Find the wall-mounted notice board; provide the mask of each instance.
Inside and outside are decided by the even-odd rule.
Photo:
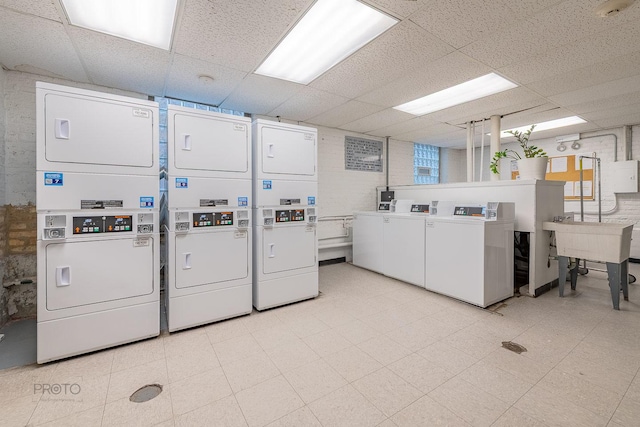
[[[549,162],[547,166],[546,180],[565,181],[564,196],[565,200],[580,200],[580,175],[579,156],[586,155],[592,156],[592,153],[577,154],[549,157]],[[583,159],[583,188],[584,200],[595,200],[594,187],[594,168],[592,159]],[[512,170],[512,179],[517,179],[518,174],[517,170]]]

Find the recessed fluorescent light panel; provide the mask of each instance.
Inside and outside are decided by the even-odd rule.
[[[466,82],[406,103],[392,108],[418,116],[427,114],[491,95],[510,89],[517,87],[516,84],[494,73],[488,74]]]
[[[177,0],[60,0],[63,6],[71,24],[77,26],[138,42],[163,49],[169,50],[172,36],[177,5]]]
[[[318,0],[314,4],[258,68],[254,73],[303,84],[309,83],[391,27],[399,21],[356,0]]]
[[[585,120],[577,116],[571,116],[563,118],[539,123],[535,125],[533,132],[543,131],[577,124],[586,123]],[[526,126],[501,131],[501,138],[514,136],[507,132],[514,131],[525,132],[532,126],[530,125]]]

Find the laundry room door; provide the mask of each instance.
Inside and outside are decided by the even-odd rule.
[[[262,249],[263,267],[263,273],[266,274],[295,270],[314,266],[316,262],[316,228],[304,225],[294,226],[290,225],[263,229]]]
[[[154,119],[152,110],[144,106],[105,99],[83,97],[79,95],[48,93],[45,97],[45,157],[48,162],[55,162],[93,165],[109,165],[147,168],[153,166],[154,150],[153,125]]]
[[[218,171],[244,173],[249,171],[250,165],[249,151],[250,139],[250,127],[248,123],[237,120],[225,119],[213,116],[209,117],[177,113],[173,117],[172,135],[169,140],[173,142],[173,159],[175,168],[185,170],[195,170]]]
[[[155,239],[149,238],[149,245],[134,245],[134,238],[124,238],[122,239],[97,240],[51,243],[46,246],[46,306],[50,311],[90,305],[151,294],[157,284],[154,284],[154,269],[160,267],[154,265],[153,247]]]
[[[175,256],[176,264],[174,268],[176,288],[180,289],[215,284],[221,284],[225,282],[248,277],[249,273],[249,256],[250,250],[249,235],[248,231],[239,231],[235,229],[219,230],[207,232],[181,234],[175,235]]]
[[[314,176],[316,173],[316,134],[299,130],[263,126],[261,129],[261,139],[262,173],[308,176]]]

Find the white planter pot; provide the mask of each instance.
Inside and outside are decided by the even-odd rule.
[[[545,180],[546,171],[547,169],[548,157],[539,157],[535,158],[525,158],[517,160],[517,164],[519,175],[521,180]]]

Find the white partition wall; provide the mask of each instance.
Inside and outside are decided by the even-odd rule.
[[[158,335],[159,331],[159,286],[158,143],[158,106],[152,102],[38,82],[36,86],[37,112],[37,236],[38,279],[37,362],[42,363]]]
[[[251,123],[249,118],[209,112],[170,105],[168,111],[168,218],[166,280],[166,303],[169,332],[250,313],[252,309],[252,237],[250,229],[251,183]]]
[[[254,228],[253,306],[261,310],[318,296],[318,268],[317,221],[318,215],[316,202],[317,194],[317,129],[274,122],[258,119],[253,122],[254,169],[253,208]]]

